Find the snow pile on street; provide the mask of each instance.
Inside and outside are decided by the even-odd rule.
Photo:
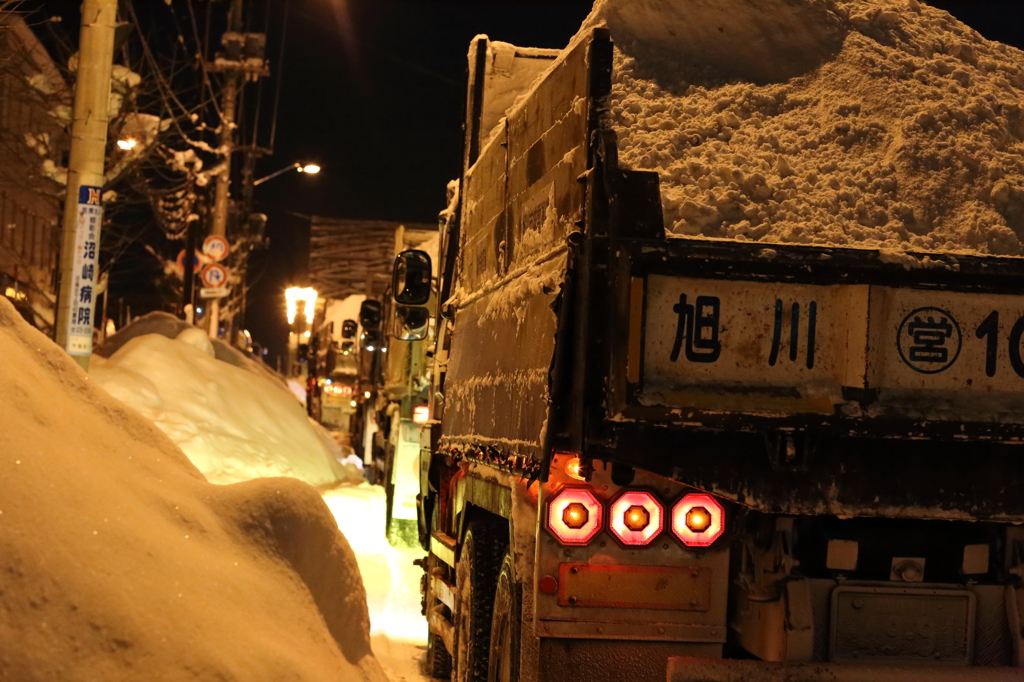
[[[599,0],[581,35],[597,25],[607,24],[617,45],[611,112],[623,166],[660,173],[666,229],[679,236],[878,248],[885,250],[929,250],[1022,256],[1024,235],[1024,52],[986,39],[948,14],[912,0]]]
[[[305,412],[286,387],[260,373],[216,359],[211,341],[202,330],[188,326],[174,339],[158,333],[135,336],[119,347],[107,360],[94,355],[89,372],[98,385],[151,420],[175,442],[210,482],[229,483],[260,477],[283,476],[297,478],[313,485],[327,485],[346,477],[346,473],[311,424]]]
[[[0,299],[0,402],[4,410],[0,441],[0,680],[149,680],[156,681],[243,680],[254,682],[345,680],[387,681],[371,652],[365,596],[352,551],[316,491],[296,480],[268,479],[220,487],[209,483],[161,431],[101,390],[56,345],[22,321],[9,302]]]

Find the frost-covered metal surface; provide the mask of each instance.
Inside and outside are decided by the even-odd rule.
[[[567,262],[566,236],[582,217],[583,191],[577,179],[588,166],[585,143],[589,119],[587,45],[565,54],[528,96],[510,108],[473,166],[466,172],[463,197],[459,267],[451,304],[456,311],[445,391],[444,435],[441,446],[487,445],[502,451],[540,458],[549,397],[549,374],[554,353],[557,319],[554,307],[561,291]]]

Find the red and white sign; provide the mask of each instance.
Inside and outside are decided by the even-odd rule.
[[[217,264],[210,264],[203,269],[201,277],[203,283],[206,287],[213,288],[217,288],[226,284],[227,280],[227,270],[223,265]]]
[[[218,235],[210,235],[204,240],[203,247],[203,253],[213,261],[216,262],[223,260],[230,252],[230,245],[225,237]]]
[[[176,264],[183,275],[185,267],[185,258],[186,250],[182,249],[178,255],[176,260]],[[193,272],[199,271],[200,263],[200,257],[198,253],[193,256],[195,257]]]

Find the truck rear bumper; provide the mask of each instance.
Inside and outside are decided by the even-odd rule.
[[[799,664],[681,657],[668,658],[667,682],[1024,682],[1024,668],[988,667],[847,665],[808,663]]]

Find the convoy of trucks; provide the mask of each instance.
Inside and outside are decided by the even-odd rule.
[[[1024,269],[1017,259],[931,254],[935,267],[909,268],[864,249],[666,238],[658,175],[619,167],[615,134],[604,116],[613,76],[613,44],[600,27],[562,53],[520,49],[479,36],[471,45],[464,170],[455,204],[444,217],[434,290],[421,290],[431,268],[420,251],[403,251],[396,260],[393,306],[439,302],[429,355],[429,442],[421,449],[418,507],[424,562],[424,611],[430,631],[427,660],[431,675],[463,682],[531,681],[922,680],[1023,679],[1024,501],[1020,491],[1024,306],[1017,295]]]

